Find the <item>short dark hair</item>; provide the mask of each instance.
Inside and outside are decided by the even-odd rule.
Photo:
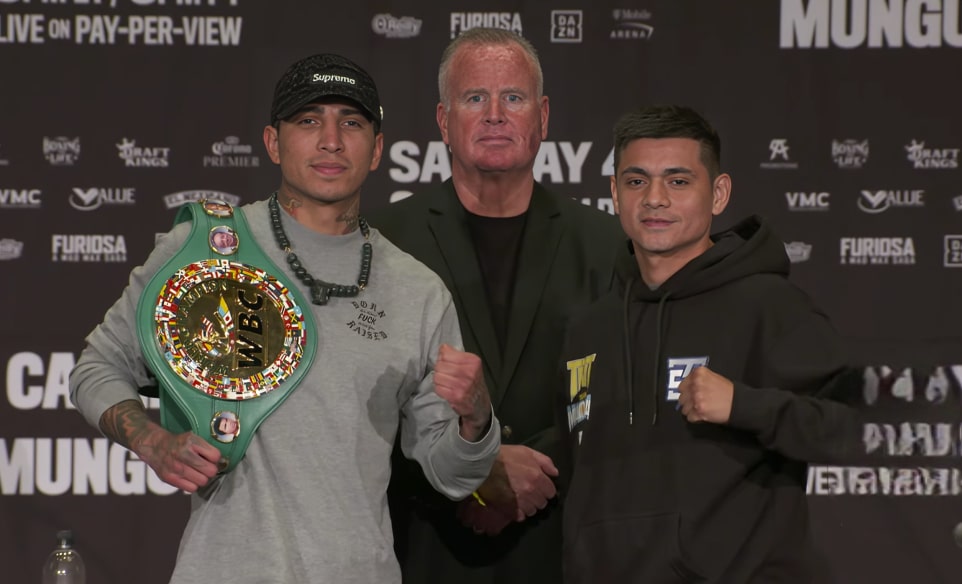
[[[701,159],[708,171],[712,180],[720,173],[721,143],[718,133],[704,117],[690,107],[674,105],[655,105],[643,107],[625,114],[614,125],[614,163],[616,173],[622,152],[631,141],[646,138],[689,138],[698,141],[701,147]]]

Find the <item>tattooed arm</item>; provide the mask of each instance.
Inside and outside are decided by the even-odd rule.
[[[144,287],[163,265],[181,249],[191,229],[191,223],[184,222],[179,224],[160,240],[145,263],[131,271],[129,284],[120,297],[105,314],[103,321],[86,337],[87,342],[69,375],[70,400],[88,423],[100,429],[104,435],[135,453],[164,481],[183,490],[194,492],[215,476],[220,455],[219,450],[191,432],[175,436],[148,417],[137,388],[157,384],[143,359],[137,335],[137,306]]]
[[[149,418],[143,404],[138,400],[125,400],[106,410],[101,417],[99,425],[104,435],[135,453],[164,481],[176,487],[191,493],[208,483],[217,473],[220,451],[191,432],[176,434],[171,433]]]

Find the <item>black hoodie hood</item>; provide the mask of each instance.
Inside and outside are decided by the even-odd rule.
[[[764,219],[753,214],[729,229],[711,235],[714,245],[684,266],[656,289],[649,289],[641,280],[640,272],[632,251],[628,254],[622,254],[617,268],[618,289],[627,291],[629,282],[634,281],[630,287],[631,301],[659,302],[665,295],[678,299],[701,293],[749,275],[763,273],[779,274],[787,277],[790,265],[784,246]],[[630,239],[626,244],[632,250]]]

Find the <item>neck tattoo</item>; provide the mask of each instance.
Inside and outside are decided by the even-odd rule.
[[[289,198],[289,201],[279,203],[291,214],[294,214],[295,209],[301,206],[301,202],[298,200],[293,198]],[[274,195],[276,198],[276,193]]]
[[[337,218],[337,221],[345,223],[347,231],[353,231],[358,228],[358,225],[360,217],[359,215],[353,212],[348,212],[341,215]]]
[[[276,191],[271,196],[268,201],[269,210],[274,236],[281,250],[287,254],[286,259],[291,269],[297,278],[307,285],[310,290],[312,303],[318,305],[326,305],[331,297],[355,297],[364,289],[368,282],[370,274],[373,251],[369,239],[369,228],[363,217],[357,216],[357,222],[365,241],[362,246],[360,270],[356,285],[343,285],[331,283],[315,278],[306,270],[293,252],[290,243],[282,225]]]

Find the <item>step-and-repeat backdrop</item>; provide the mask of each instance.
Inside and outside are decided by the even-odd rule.
[[[464,30],[483,25],[510,28],[528,37],[541,54],[552,120],[534,170],[537,179],[558,193],[610,212],[611,126],[621,112],[647,102],[694,105],[715,123],[723,137],[723,165],[734,177],[733,202],[718,224],[723,227],[752,212],[774,220],[793,262],[793,277],[827,311],[864,369],[865,449],[874,465],[812,468],[808,484],[824,583],[879,582],[959,583],[962,578],[962,301],[962,109],[962,19],[959,0],[599,0],[411,2],[315,2],[235,0],[0,0],[0,364],[5,372],[0,407],[0,555],[4,582],[38,582],[42,562],[59,528],[74,528],[92,582],[166,583],[188,509],[188,497],[162,483],[139,461],[89,427],[68,403],[68,376],[86,337],[124,287],[129,270],[144,260],[158,233],[168,230],[179,204],[209,196],[240,204],[265,197],[279,182],[261,141],[275,81],[290,62],[317,51],[341,52],[367,67],[379,84],[385,111],[385,156],[363,191],[363,209],[378,208],[448,177],[451,163],[435,124],[437,62],[445,43]],[[251,534],[251,552],[256,556],[258,534]]]

